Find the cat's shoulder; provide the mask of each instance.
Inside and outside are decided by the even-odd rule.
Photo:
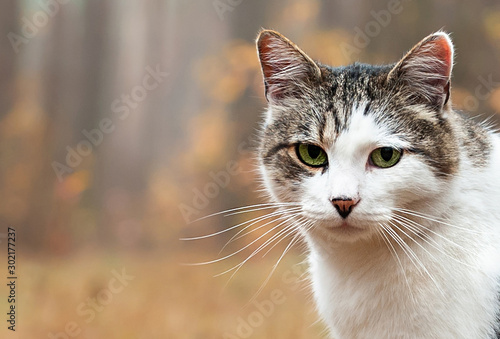
[[[453,111],[451,115],[451,119],[461,152],[471,162],[474,167],[485,167],[492,159],[492,157],[496,155],[500,158],[500,136],[494,131],[494,127],[488,119],[481,122],[474,118],[459,111]]]

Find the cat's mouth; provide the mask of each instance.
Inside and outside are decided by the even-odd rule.
[[[318,217],[318,213],[309,213],[308,214],[306,210],[305,216],[312,221],[317,226],[309,229],[314,233],[317,231],[324,236],[329,234],[333,236],[348,237],[356,236],[369,231],[371,224],[370,222],[349,216],[348,218],[340,220],[333,216],[330,218],[325,217],[321,218]]]
[[[356,218],[348,218],[344,220],[339,220],[334,218],[330,219],[316,220],[314,223],[314,227],[308,227],[305,231],[320,242],[352,242],[369,237],[373,232],[373,228],[371,222],[360,220]]]

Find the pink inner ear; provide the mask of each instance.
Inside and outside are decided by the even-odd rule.
[[[442,36],[438,36],[426,43],[425,42],[423,47],[427,44],[431,45],[423,51],[422,50],[422,55],[428,56],[443,61],[440,63],[434,64],[435,72],[449,78],[451,72],[452,66],[452,60],[453,52],[452,47],[450,43],[446,37]]]
[[[439,57],[443,60],[448,61],[446,62],[450,64],[452,62],[451,57],[452,59],[452,51],[451,46],[446,38],[442,37],[439,38],[439,39],[435,41],[439,46]]]
[[[266,96],[270,99],[280,99],[286,96],[296,96],[300,91],[300,84],[308,79],[309,76],[314,75],[314,70],[310,60],[294,45],[284,37],[272,32],[263,32],[259,38],[257,44],[263,73],[266,86]]]
[[[262,60],[262,67],[265,78],[269,81],[270,78],[281,70],[290,65],[290,63],[285,62],[286,59],[279,59],[279,55],[274,55],[273,57],[273,49],[270,45],[274,43],[276,48],[276,38],[269,35],[265,35],[259,42],[259,49]],[[274,51],[275,54],[279,53],[278,51]],[[271,59],[275,58],[275,60]]]
[[[444,37],[440,37],[434,41],[434,44],[436,44],[436,49],[435,47],[436,52],[435,57],[439,58],[440,60],[444,61],[444,65],[442,65],[446,68],[442,71],[447,74],[451,73],[452,59],[452,48],[448,40]]]
[[[404,80],[412,92],[411,96],[417,100],[424,100],[436,107],[440,107],[447,102],[449,95],[449,84],[453,63],[453,45],[445,33],[436,33],[426,38],[412,49],[398,64],[395,69],[397,76]]]
[[[261,60],[262,69],[265,81],[267,83],[266,94],[272,97],[277,98],[282,95],[283,87],[282,89],[283,83],[280,87],[280,82],[284,81],[275,76],[285,69],[290,66],[290,61],[283,57],[283,50],[287,47],[276,37],[268,33],[262,36],[258,43],[259,52]]]

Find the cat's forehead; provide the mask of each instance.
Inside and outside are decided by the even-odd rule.
[[[381,125],[388,128],[387,121],[392,119],[391,115],[394,109],[390,94],[391,90],[387,88],[386,77],[392,66],[377,66],[361,64],[354,64],[349,66],[335,68],[327,66],[322,66],[322,83],[312,86],[313,94],[309,96],[291,100],[287,105],[270,107],[268,123],[270,128],[274,135],[289,136],[316,143],[332,143],[343,132],[347,130],[356,131],[360,125],[369,126]],[[356,124],[351,125],[354,117]]]
[[[340,103],[344,103],[348,105],[355,101],[378,99],[383,91],[387,90],[387,77],[393,65],[378,66],[356,63],[355,64],[342,67],[323,67],[322,70],[323,79],[325,80],[324,85],[330,86],[330,94],[334,100]]]
[[[320,142],[323,146],[338,150],[342,150],[346,153],[355,153],[355,151],[366,148],[371,149],[376,146],[392,146],[396,148],[405,148],[408,144],[406,138],[390,129],[390,125],[386,124],[381,124],[376,117],[378,115],[369,112],[374,111],[371,107],[371,102],[367,100],[362,100],[353,104],[349,111],[347,122],[343,124],[339,124],[338,119],[338,114],[334,114],[330,112],[325,115],[325,120],[323,128],[321,129]]]
[[[321,90],[312,102],[316,109],[324,111],[335,120],[335,129],[337,133],[347,128],[350,122],[350,118],[353,112],[357,112],[362,109],[364,114],[371,114],[371,112],[382,106],[388,106],[391,89],[388,87],[386,79],[391,67],[390,65],[382,66],[377,66],[362,64],[355,64],[348,66],[335,68],[326,66],[322,67],[323,81],[321,85]]]
[[[361,125],[374,124],[391,119],[390,115],[392,111],[391,89],[386,85],[386,77],[392,66],[376,66],[361,64],[355,64],[348,66],[336,68],[326,66],[322,68],[323,80],[321,88],[312,99],[305,101],[306,105],[298,109],[301,114],[296,118],[309,122],[312,126],[317,125],[318,137],[322,143],[324,138],[332,138],[349,129],[357,129]],[[353,117],[356,124],[352,126]]]

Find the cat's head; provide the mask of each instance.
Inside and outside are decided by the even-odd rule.
[[[276,202],[294,203],[301,207],[301,216],[308,233],[320,237],[327,237],[340,241],[352,242],[371,237],[381,226],[390,227],[391,214],[398,209],[417,209],[431,206],[442,199],[450,179],[458,170],[458,148],[450,121],[451,105],[449,101],[451,72],[453,61],[453,48],[449,35],[440,31],[422,40],[396,64],[380,66],[358,64],[342,67],[329,67],[314,61],[293,43],[275,31],[263,30],[256,41],[263,73],[268,109],[263,127],[259,152],[260,166],[264,184],[272,200]]]

